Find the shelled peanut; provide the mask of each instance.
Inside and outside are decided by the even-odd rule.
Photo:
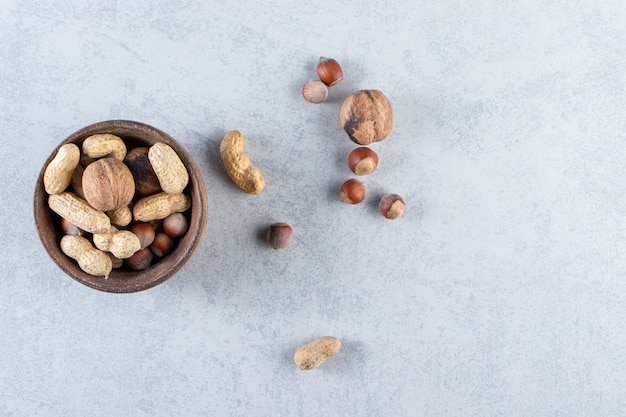
[[[191,198],[186,192],[189,181],[189,174],[184,164],[174,149],[162,141],[149,146],[132,146],[121,137],[107,133],[91,135],[81,143],[62,145],[44,172],[44,188],[49,195],[48,202],[49,208],[60,217],[59,229],[64,237],[61,249],[69,257],[75,260],[83,271],[91,275],[108,278],[111,269],[124,267],[134,270],[141,270],[149,267],[173,251],[179,241],[187,232],[189,225],[188,215],[191,208]],[[167,239],[156,239],[162,233]],[[64,239],[72,235],[72,240]]]

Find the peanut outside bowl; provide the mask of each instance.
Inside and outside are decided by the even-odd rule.
[[[203,179],[197,166],[183,146],[167,134],[153,127],[137,122],[121,120],[113,120],[92,124],[77,131],[61,142],[46,160],[37,180],[34,196],[34,216],[38,234],[47,253],[60,269],[72,278],[87,286],[100,291],[116,293],[128,293],[146,290],[162,283],[174,275],[190,260],[201,241],[207,224],[208,208],[206,190]],[[43,183],[43,172],[56,153],[59,147],[67,143],[75,143],[81,148],[82,143],[87,137],[100,133],[110,133],[121,137],[129,149],[138,146],[149,146],[158,142],[164,142],[173,148],[182,160],[189,174],[189,184],[184,192],[191,196],[192,208],[185,213],[189,220],[189,229],[184,237],[179,239],[175,250],[145,270],[134,271],[124,266],[113,270],[107,279],[90,275],[82,271],[74,260],[66,256],[60,249],[60,241],[63,235],[60,225],[60,217],[48,208],[48,195],[45,191]]]

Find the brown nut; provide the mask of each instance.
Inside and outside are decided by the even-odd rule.
[[[146,247],[134,253],[132,256],[125,260],[126,265],[132,269],[137,271],[145,269],[150,266],[154,256],[150,248]]]
[[[186,217],[181,213],[173,213],[166,217],[163,221],[163,229],[165,233],[169,236],[173,238],[179,238],[183,236],[187,232],[188,228],[188,221]]]
[[[352,141],[361,145],[366,145],[384,140],[391,133],[393,121],[393,114],[391,106],[386,96],[380,90],[362,90],[349,95],[345,100],[340,110],[340,118],[342,127],[348,136]]]
[[[326,359],[339,353],[341,345],[340,340],[334,337],[329,336],[325,336],[303,346],[296,351],[294,355],[294,361],[301,370],[310,370],[315,368],[322,364]]]
[[[162,191],[159,182],[159,180],[148,158],[149,147],[136,147],[129,151],[124,161],[128,167],[132,174],[135,182],[136,192],[139,196],[144,196],[158,193]]]
[[[267,231],[266,238],[268,244],[275,249],[282,249],[286,248],[291,244],[292,236],[293,232],[291,226],[286,223],[279,222],[281,223],[275,223],[270,226]]]
[[[386,218],[391,220],[396,219],[402,215],[405,209],[405,204],[402,198],[397,194],[385,194],[381,199],[379,205],[379,209],[381,213]]]
[[[360,147],[355,149],[349,154],[348,161],[348,165],[353,173],[360,176],[370,174],[377,168],[378,160],[378,155],[368,147]]]
[[[92,163],[86,167],[83,174],[82,183],[85,198],[90,205],[97,210],[104,211],[110,211],[119,209],[128,205],[133,198],[135,191],[135,184],[131,172],[122,161],[114,158],[102,158]]]
[[[325,83],[319,80],[308,80],[304,85],[302,89],[302,94],[305,99],[306,100],[311,103],[321,103],[326,101],[328,97],[328,89]]]
[[[141,250],[149,246],[153,243],[155,236],[155,229],[153,225],[148,223],[136,223],[131,227],[130,231],[136,235],[139,238]]]
[[[366,188],[364,183],[355,179],[352,179],[345,181],[340,190],[340,201],[345,203],[352,204],[357,204],[363,201],[365,197],[366,193]]]
[[[318,63],[316,67],[316,71],[319,77],[322,82],[329,86],[333,86],[337,84],[342,80],[343,76],[343,71],[339,63],[335,59],[323,57],[320,57]]]
[[[82,230],[64,218],[61,218],[61,228],[64,234],[69,235],[82,236],[83,232]]]
[[[158,256],[161,257],[165,256],[171,253],[174,247],[174,243],[173,239],[164,233],[160,233],[155,236],[154,241],[150,247],[153,253]]]

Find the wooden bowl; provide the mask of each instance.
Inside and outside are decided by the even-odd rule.
[[[128,293],[142,291],[162,283],[179,271],[191,258],[201,241],[207,224],[208,207],[206,191],[203,179],[197,166],[183,146],[167,134],[153,127],[137,122],[121,120],[113,120],[96,123],[78,130],[60,143],[46,161],[37,180],[34,196],[34,212],[35,222],[40,239],[47,253],[60,269],[72,278],[85,285],[100,291],[116,293]],[[43,175],[46,167],[56,154],[59,147],[67,143],[74,143],[80,147],[85,138],[97,133],[111,133],[122,138],[129,149],[138,146],[149,146],[158,142],[164,142],[175,150],[189,172],[189,184],[184,192],[190,196],[192,201],[191,209],[185,213],[189,220],[189,230],[178,242],[173,252],[154,263],[145,270],[135,271],[125,266],[113,270],[107,279],[90,275],[82,271],[74,260],[66,256],[60,249],[60,241],[63,235],[60,225],[60,217],[48,208],[48,195],[45,191],[43,183]]]

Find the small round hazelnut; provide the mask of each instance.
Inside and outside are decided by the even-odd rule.
[[[361,145],[368,145],[372,143],[381,141],[388,137],[392,130],[393,118],[393,114],[391,106],[386,96],[380,90],[362,90],[349,95],[345,100],[340,110],[340,119],[342,127],[350,139],[354,142]]]
[[[275,249],[282,249],[286,248],[290,245],[292,238],[292,234],[293,232],[291,226],[286,223],[279,222],[271,225],[267,231],[266,239],[269,245]]]
[[[184,236],[188,229],[188,221],[186,217],[181,213],[173,213],[167,217],[163,221],[163,229],[166,234],[173,238],[178,238]]]
[[[368,147],[360,147],[355,149],[349,154],[348,161],[348,165],[353,173],[360,176],[370,174],[377,168],[378,160],[378,155]]]
[[[304,85],[302,89],[302,94],[305,99],[306,100],[312,103],[321,103],[327,100],[328,96],[328,89],[326,85],[322,81],[318,80],[308,80]]]
[[[337,84],[341,81],[343,77],[343,73],[342,68],[338,62],[335,59],[323,57],[320,57],[318,63],[316,67],[316,71],[320,79],[324,83],[329,86],[333,86]]]
[[[153,225],[149,223],[136,223],[131,227],[130,231],[133,233],[140,239],[141,249],[143,249],[151,245],[155,238],[155,229]]]
[[[164,233],[160,233],[155,236],[154,241],[150,247],[153,253],[158,256],[161,257],[165,256],[169,254],[173,251],[174,247],[174,241],[171,237]]]
[[[379,208],[382,215],[388,219],[392,220],[396,219],[402,215],[405,209],[405,204],[402,198],[397,194],[385,194],[381,199],[379,204]]]
[[[125,260],[126,264],[133,270],[142,270],[147,268],[150,266],[153,259],[153,254],[150,248],[145,247],[136,252],[130,257]]]
[[[357,204],[363,201],[365,197],[366,193],[366,188],[364,183],[355,179],[351,179],[344,182],[340,190],[340,201],[345,203],[352,204]]]
[[[64,218],[61,218],[61,228],[64,234],[69,235],[83,236],[83,231],[79,228]]]
[[[110,211],[119,209],[128,205],[134,197],[135,189],[135,183],[132,174],[126,165],[122,162],[114,158],[102,158],[86,166],[82,179],[82,185],[85,198],[90,205],[97,210],[104,211]]]

